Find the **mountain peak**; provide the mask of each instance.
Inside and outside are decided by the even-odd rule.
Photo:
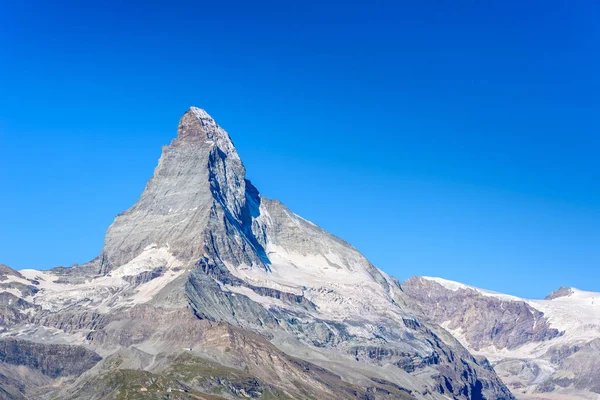
[[[223,130],[219,128],[215,120],[203,109],[195,107],[190,107],[183,115],[180,119],[178,129],[178,139],[181,140],[197,139],[201,140],[212,139],[215,132],[221,132],[226,134]]]
[[[0,267],[0,302],[0,328],[4,331],[9,320],[14,336],[37,343],[52,336],[53,343],[78,343],[108,356],[75,386],[64,386],[65,398],[88,398],[94,389],[127,365],[118,360],[127,357],[134,379],[164,379],[147,371],[155,356],[164,361],[164,368],[182,364],[196,369],[210,363],[210,377],[190,375],[189,392],[214,388],[213,381],[222,379],[217,370],[224,366],[235,375],[237,366],[245,366],[244,375],[252,379],[252,389],[289,397],[288,393],[300,393],[294,398],[337,400],[369,396],[380,388],[394,398],[433,399],[515,399],[488,364],[480,364],[444,331],[417,320],[396,280],[376,268],[352,246],[297,215],[279,202],[264,198],[246,178],[246,170],[227,132],[202,109],[191,107],[180,120],[178,136],[163,151],[153,174],[135,205],[117,216],[107,231],[101,256],[85,266],[44,271],[22,271],[24,279],[4,276]],[[12,349],[8,356],[28,369],[33,361],[24,359],[22,344],[4,343],[0,337],[0,351]],[[34,360],[36,365],[63,365],[65,359],[82,358],[77,353],[60,350],[62,358]],[[331,386],[330,382],[345,382],[348,378],[361,386]],[[56,354],[57,349],[36,350],[35,354]],[[309,360],[317,356],[322,364],[314,368]],[[109,397],[121,388],[100,393]],[[4,390],[6,381],[0,373],[0,387]],[[291,356],[278,349],[280,342]],[[129,391],[137,383],[126,382]],[[226,395],[236,398],[238,389]],[[183,353],[186,360],[174,358]]]
[[[193,106],[191,106],[188,111],[196,115],[198,118],[209,119],[213,120],[213,119],[204,109]]]
[[[106,272],[130,261],[144,252],[148,246],[169,248],[170,253],[184,261],[200,258],[206,251],[205,247],[209,240],[205,241],[204,232],[208,230],[210,215],[215,206],[223,208],[228,218],[238,221],[242,221],[242,211],[246,205],[245,188],[245,169],[229,135],[205,110],[192,106],[184,113],[179,122],[177,137],[169,146],[165,146],[157,167],[140,198],[131,208],[117,216],[107,231],[103,253],[102,271]]]

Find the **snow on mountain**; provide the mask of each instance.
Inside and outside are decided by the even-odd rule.
[[[428,277],[424,276],[421,278],[428,280],[433,281],[443,286],[448,289],[453,291],[464,290],[471,290],[483,295],[505,300],[519,301],[523,300],[517,297],[492,291],[486,290],[472,286],[457,282],[437,277]]]
[[[368,399],[514,399],[511,393],[484,359],[474,357],[442,328],[419,317],[397,281],[375,267],[352,246],[292,212],[278,201],[267,199],[246,178],[246,170],[227,132],[204,110],[192,107],[180,118],[177,137],[163,150],[156,169],[136,204],[117,216],[107,231],[101,255],[87,264],[43,271],[0,269],[6,285],[17,285],[19,295],[0,292],[0,355],[11,362],[6,375],[0,374],[0,389],[30,397],[110,399],[117,393],[131,394],[152,382],[153,395],[165,397],[172,387],[200,398],[208,394],[225,398]],[[73,352],[85,355],[85,363],[74,366],[58,380],[36,366],[59,354],[56,364],[69,365]],[[38,362],[20,351],[32,343],[44,358]],[[22,366],[21,376],[31,377],[31,385],[19,386],[10,378]]]
[[[600,362],[593,361],[600,358],[600,348],[596,344],[600,339],[600,293],[587,292],[572,288],[563,288],[542,300],[526,299],[485,290],[440,278],[424,277],[415,277],[402,284],[403,290],[431,320],[443,326],[475,354],[484,356],[491,360],[502,379],[519,394],[525,398],[534,398],[547,396],[559,398],[586,399],[600,398],[594,391],[600,381]]]
[[[508,301],[524,302],[542,313],[552,327],[564,333],[560,338],[556,338],[555,342],[570,341],[575,339],[588,340],[600,337],[600,293],[583,291],[575,288],[569,288],[569,294],[549,300],[532,300],[481,289],[460,283],[440,278],[428,277],[421,277],[437,283],[454,292],[460,289],[467,290],[472,290],[482,295]]]

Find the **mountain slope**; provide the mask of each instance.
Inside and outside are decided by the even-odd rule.
[[[485,356],[491,360],[500,376],[516,393],[525,398],[555,399],[600,399],[600,324],[600,293],[586,292],[571,288],[562,288],[542,300],[530,300],[488,291],[438,278],[414,277],[402,284],[403,292],[412,299],[414,308],[419,310],[432,322],[442,325],[474,353]]]
[[[202,109],[192,108],[181,117],[177,138],[165,148],[153,175],[137,203],[117,217],[107,232],[102,254],[88,264],[48,271],[22,270],[19,283],[35,288],[21,293],[24,311],[8,308],[24,318],[5,318],[5,336],[37,343],[81,346],[104,358],[85,373],[68,375],[58,386],[19,390],[27,396],[55,395],[59,398],[114,398],[118,393],[153,398],[169,393],[196,398],[204,393],[227,398],[243,397],[313,399],[381,398],[432,399],[513,399],[485,359],[474,357],[444,330],[434,324],[426,324],[416,318],[398,282],[376,268],[352,246],[298,216],[277,201],[264,198],[245,176],[245,169],[228,134]],[[182,364],[189,365],[190,374],[176,369]]]

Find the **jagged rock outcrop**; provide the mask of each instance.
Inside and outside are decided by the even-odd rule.
[[[574,293],[573,289],[569,287],[560,287],[560,288],[554,291],[547,296],[546,295],[545,300],[551,300],[562,297],[568,296]]]
[[[0,330],[5,330],[24,321],[30,320],[32,314],[40,309],[32,304],[13,294],[5,291],[6,292],[0,292]]]
[[[279,201],[264,198],[246,177],[244,166],[228,134],[206,112],[193,107],[181,117],[177,138],[164,148],[153,175],[137,203],[117,217],[107,232],[102,254],[88,264],[45,271],[21,271],[23,282],[35,282],[36,291],[23,298],[38,309],[29,320],[6,332],[19,340],[60,344],[79,344],[105,358],[75,381],[53,389],[53,397],[64,398],[111,398],[116,391],[139,390],[149,382],[163,382],[155,388],[157,397],[171,386],[193,394],[211,392],[228,398],[262,396],[266,391],[277,398],[322,399],[514,399],[486,360],[474,357],[442,328],[415,315],[397,280],[376,268],[352,246],[293,213]],[[193,370],[209,359],[213,371],[194,379],[176,370],[183,354],[188,355]]]
[[[34,306],[29,300],[38,292],[38,282],[34,280],[28,280],[20,273],[4,264],[0,264],[0,332],[30,319],[34,313],[38,311],[39,307]]]

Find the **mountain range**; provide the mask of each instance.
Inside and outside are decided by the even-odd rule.
[[[600,334],[595,294],[564,288],[543,301],[524,300],[434,278],[413,278],[402,284],[373,265],[351,245],[297,215],[280,202],[263,197],[247,178],[245,168],[227,132],[204,110],[192,107],[180,119],[176,138],[163,151],[153,175],[136,204],[116,217],[107,231],[102,253],[86,264],[43,270],[16,270],[0,265],[0,398],[19,399],[394,399],[468,399],[563,398],[597,399],[600,388]]]
[[[515,394],[524,399],[600,399],[600,293],[582,291],[574,288],[564,287],[550,294],[543,300],[530,300],[493,292],[438,278],[413,277],[402,284],[403,292],[413,299],[413,309],[421,309],[421,314],[427,316],[427,320],[440,325],[454,336],[475,355],[484,356],[491,361],[496,372]]]

